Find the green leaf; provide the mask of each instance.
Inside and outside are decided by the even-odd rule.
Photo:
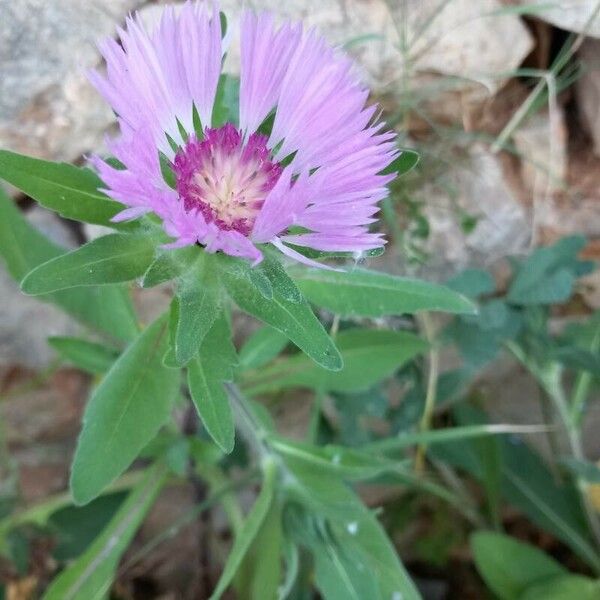
[[[518,280],[519,285],[515,285],[509,290],[508,300],[513,303],[522,305],[543,304],[553,304],[563,302],[569,299],[572,293],[575,277],[570,270],[564,268],[550,274],[530,287],[527,287]]]
[[[50,337],[48,342],[61,356],[69,361],[79,368],[91,374],[102,374],[109,370],[112,365],[118,357],[118,352],[111,348],[82,339],[70,337]]]
[[[247,552],[257,535],[272,506],[274,494],[277,471],[274,463],[267,463],[264,468],[265,476],[261,491],[245,520],[241,530],[236,537],[222,574],[215,590],[209,600],[218,600],[232,581],[242,562]]]
[[[77,288],[56,292],[50,295],[37,296],[37,299],[43,300],[50,298],[54,301],[64,310],[85,324],[95,329],[106,333],[113,337],[126,341],[130,341],[136,337],[139,331],[135,310],[128,292],[122,285],[105,285]]]
[[[122,286],[102,286],[76,289],[45,295],[39,299],[52,302],[82,322],[119,339],[129,340],[137,335],[138,329],[134,310],[130,298]],[[14,204],[3,192],[0,187],[0,254],[5,261],[9,272],[14,279],[20,282],[28,272],[49,259],[63,254],[66,250],[50,241],[28,222]]]
[[[570,457],[561,460],[560,462],[574,475],[589,483],[600,484],[600,468],[597,464],[584,460],[580,460]]]
[[[247,271],[247,275],[252,283],[264,298],[268,300],[272,300],[273,296],[273,287],[269,279],[260,269],[256,268],[252,268]]]
[[[600,598],[600,581],[591,579],[580,575],[563,575],[546,581],[537,583],[526,590],[519,600],[597,600]]]
[[[384,459],[368,453],[339,446],[330,445],[319,447],[304,443],[291,441],[277,436],[269,436],[269,442],[273,449],[285,456],[286,461],[299,461],[307,465],[330,471],[345,479],[354,480],[369,479],[377,476],[388,470],[393,469],[397,466],[397,462]]]
[[[382,599],[389,599],[401,598],[405,600],[420,600],[421,596],[401,562],[395,549],[382,526],[373,514],[364,506],[362,516],[356,522],[334,523],[334,529],[341,545],[350,549],[350,553],[354,555],[353,546],[362,549],[362,556],[366,558],[363,566],[372,572],[381,590]]]
[[[141,283],[143,288],[150,288],[169,281],[178,277],[188,269],[201,251],[197,246],[191,246],[182,248],[159,250],[155,258],[143,275]]]
[[[163,366],[162,361],[167,345],[167,327],[165,315],[148,327],[141,334],[127,349],[113,366],[94,392],[87,405],[83,420],[83,428],[79,438],[71,473],[71,490],[76,503],[83,504],[93,499],[129,466],[143,448],[156,434],[161,426],[168,420],[180,381],[180,373]]]
[[[552,353],[552,358],[569,368],[580,371],[587,371],[596,377],[600,377],[600,357],[598,353],[573,346],[563,346],[555,349]]]
[[[106,597],[112,583],[120,558],[128,547],[143,519],[152,505],[165,480],[166,470],[158,465],[148,469],[146,475],[131,493],[102,533],[90,547],[68,568],[55,579],[43,596],[44,600],[90,600]]]
[[[247,372],[243,380],[247,393],[254,394],[270,392],[293,387],[306,387],[314,389],[345,392],[363,390],[390,376],[404,363],[426,350],[427,344],[415,335],[405,332],[397,332],[382,330],[352,329],[337,334],[336,341],[342,355],[344,366],[340,371],[332,372],[318,366],[301,354],[286,357],[265,368],[261,368],[256,372]]]
[[[63,163],[55,163],[17,154],[6,150],[0,150],[0,178],[4,179],[47,208],[54,211],[67,218],[84,222],[115,227],[110,219],[123,209],[122,205],[112,200],[98,190],[105,186],[92,170]]]
[[[240,591],[240,596],[248,600],[269,600],[283,597],[278,594],[282,569],[282,559],[281,555],[283,543],[282,518],[282,507],[280,502],[274,502],[268,512],[238,572],[235,583],[235,588]]]
[[[485,491],[487,510],[491,522],[495,528],[501,529],[501,481],[502,477],[501,468],[501,460],[499,440],[496,436],[486,436],[474,440],[478,450],[480,462],[483,466],[483,474],[482,483]]]
[[[564,238],[552,246],[537,249],[519,266],[517,274],[508,292],[508,300],[512,303],[523,305],[542,304],[551,304],[565,301],[571,296],[574,283],[577,277],[589,271],[590,264],[577,260],[577,254],[585,247],[586,241],[583,236],[573,236]]]
[[[231,340],[231,332],[225,315],[221,315],[215,322],[206,336],[197,355],[188,365],[188,383],[192,399],[200,417],[207,431],[218,446],[226,453],[230,453],[233,449],[235,432],[232,412],[227,394],[223,386],[223,381],[231,381],[233,377],[233,367],[237,361],[236,353]]]
[[[403,149],[400,154],[392,163],[382,170],[380,174],[384,175],[393,174],[400,176],[409,172],[418,164],[420,157],[416,151],[407,149]]]
[[[308,523],[303,520],[291,529],[290,533],[296,537],[301,544],[314,548],[314,528],[309,525],[315,522],[315,517],[326,518],[338,547],[347,549],[355,565],[355,570],[359,570],[364,575],[371,574],[378,583],[380,597],[386,599],[420,600],[421,596],[407,573],[386,533],[376,518],[355,493],[336,478],[332,476],[330,471],[312,467],[300,471],[293,468],[294,484],[304,492],[296,497],[306,508],[303,514],[308,515]],[[289,517],[295,513],[290,511]],[[338,585],[342,585],[338,578]]]
[[[421,311],[441,311],[457,313],[474,313],[476,309],[470,300],[443,286],[422,281],[407,279],[383,273],[359,269],[347,272],[342,272],[314,269],[297,269],[292,274],[301,290],[310,301],[331,311],[346,316],[355,315],[377,317],[413,313]]]
[[[530,545],[517,541],[508,536],[498,533],[481,531],[471,535],[471,547],[477,569],[489,588],[502,600],[518,600],[527,587],[541,581],[545,581],[549,578],[562,575],[568,572],[561,565],[538,549]]]
[[[21,285],[23,292],[30,295],[39,295],[74,287],[125,282],[143,275],[153,260],[154,256],[154,243],[150,237],[142,235],[115,233],[96,239],[75,250],[52,259],[38,266],[25,277]]]
[[[175,335],[175,360],[181,366],[187,364],[197,353],[200,345],[221,311],[219,282],[214,260],[205,253],[202,253],[192,268],[187,271],[178,282],[176,294],[179,301],[178,318]]]
[[[241,349],[239,357],[239,362],[240,368],[244,370],[262,367],[278,355],[288,345],[288,338],[279,331],[268,326],[264,326],[259,329],[249,337]]]
[[[222,74],[219,79],[212,116],[212,127],[219,127],[229,122],[237,124],[239,120],[239,87],[240,85],[239,78],[226,74]]]
[[[600,559],[590,543],[577,495],[571,486],[561,486],[556,483],[552,474],[548,470],[541,459],[522,443],[505,442],[502,446],[504,486],[507,499],[513,504],[525,512],[534,523],[550,532],[566,543],[580,556],[596,569],[600,568]]]
[[[314,314],[306,301],[298,302],[292,302],[284,298],[275,290],[272,300],[265,299],[245,277],[240,276],[239,271],[226,269],[223,273],[223,281],[230,296],[242,310],[266,323],[284,334],[304,352],[318,364],[327,369],[335,371],[342,368],[342,359],[334,343]]]
[[[83,554],[106,527],[129,494],[125,491],[103,495],[87,505],[82,507],[76,507],[71,504],[53,512],[47,522],[52,531],[52,536],[55,544],[52,550],[52,557],[61,562],[74,560]]]
[[[590,543],[577,493],[571,484],[559,485],[540,457],[516,436],[500,439],[502,480],[501,489],[506,500],[522,511],[537,525],[563,541],[578,555],[595,569],[600,570],[600,558]],[[483,479],[483,464],[479,459],[477,446],[466,440],[456,440],[451,444],[443,444],[433,450],[436,457],[466,470],[479,479]],[[485,416],[480,412],[472,409],[468,411],[455,409],[455,415],[461,423],[485,423]],[[478,426],[469,424],[461,428]]]
[[[284,481],[286,495],[289,499],[305,506],[309,512],[333,519],[340,519],[352,521],[361,518],[363,505],[359,497],[352,493],[343,479],[333,475],[330,469],[323,469],[314,462],[297,460],[284,455],[280,454],[285,463],[288,476]]]
[[[472,298],[477,298],[480,296],[493,293],[496,286],[494,279],[491,274],[486,271],[478,269],[466,269],[448,280],[445,285],[451,289]]]
[[[262,262],[254,269],[262,272],[268,278],[275,293],[285,300],[295,303],[299,303],[303,301],[303,296],[293,280],[289,276],[281,263],[275,258],[265,254]]]
[[[324,534],[321,539],[313,541],[311,548],[315,562],[315,583],[325,600],[383,600],[375,574],[366,566],[367,558],[359,556],[360,548],[352,550],[333,539],[331,535]]]

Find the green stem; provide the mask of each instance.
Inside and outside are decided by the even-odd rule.
[[[268,432],[258,420],[255,415],[245,396],[233,382],[226,382],[224,385],[230,398],[233,412],[238,430],[250,447],[256,457],[261,461],[272,454],[265,440],[268,436]]]
[[[571,454],[577,461],[585,459],[579,427],[577,420],[573,418],[574,414],[565,394],[562,382],[562,367],[556,363],[550,363],[541,367],[532,362],[517,344],[511,342],[506,345],[516,357],[530,372],[539,382],[544,390],[553,402],[567,436]],[[582,508],[597,548],[600,548],[600,521],[597,513],[589,497],[587,482],[578,475],[575,480],[580,497]]]
[[[221,500],[221,504],[233,531],[235,537],[237,536],[243,524],[243,514],[232,488],[228,494],[226,491],[232,484],[220,468],[212,464],[201,464],[197,463],[196,468],[198,475],[208,483],[211,493],[211,497],[218,495]]]
[[[586,403],[593,378],[592,372],[587,371],[581,371],[578,375],[575,384],[571,402],[571,418],[578,428],[581,425]],[[590,351],[595,354],[600,350],[600,326],[596,332],[590,346]]]
[[[436,402],[437,389],[437,385],[439,374],[439,353],[435,343],[435,329],[429,315],[425,312],[421,317],[422,328],[431,347],[429,354],[429,370],[424,410],[419,425],[419,430],[422,434],[430,429]],[[418,446],[415,458],[415,471],[418,473],[423,473],[427,448],[427,443],[422,443]]]
[[[542,380],[545,390],[554,402],[566,432],[572,456],[576,459],[581,461],[585,459],[579,427],[574,420],[562,385],[561,378],[562,369],[558,365],[548,371]],[[575,479],[585,514],[597,547],[600,548],[600,521],[589,496],[587,482],[578,475]]]

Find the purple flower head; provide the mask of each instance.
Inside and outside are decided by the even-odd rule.
[[[165,8],[158,26],[148,33],[136,17],[129,18],[117,41],[108,38],[99,46],[108,66],[105,76],[93,71],[91,81],[119,115],[120,136],[109,142],[109,150],[124,168],[117,168],[98,158],[92,159],[111,197],[128,207],[115,217],[116,221],[132,219],[149,212],[160,216],[173,248],[198,243],[210,252],[220,251],[259,262],[263,256],[256,244],[271,243],[293,259],[307,260],[287,244],[325,251],[360,252],[382,246],[382,235],[368,231],[380,202],[387,194],[386,185],[394,176],[379,174],[397,155],[394,132],[382,132],[383,124],[374,121],[377,106],[366,106],[368,92],[359,82],[349,58],[327,44],[314,30],[304,31],[300,24],[287,23],[277,28],[272,16],[245,12],[242,18],[239,123],[213,127],[212,119],[223,56],[221,24],[217,5],[188,1],[177,13],[173,7]],[[268,134],[258,133],[268,119],[272,125]],[[174,185],[164,177],[165,165],[174,177]]]

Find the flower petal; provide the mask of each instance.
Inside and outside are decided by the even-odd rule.
[[[328,150],[343,144],[367,126],[374,113],[375,108],[364,108],[368,95],[368,90],[360,85],[349,58],[332,48],[315,30],[305,33],[292,59],[284,77],[270,140],[270,146],[274,148],[281,144],[277,151],[277,156],[280,160],[296,151],[293,163],[298,170],[322,166]]]
[[[277,103],[281,91],[282,83],[292,57],[300,42],[302,31],[301,23],[293,24],[287,23],[277,30],[275,26],[273,16],[269,14],[257,15],[250,11],[245,11],[242,17],[241,28],[240,112],[240,127],[244,133],[251,133],[255,131]]]
[[[269,242],[272,238],[288,229],[291,225],[295,224],[298,218],[304,211],[316,191],[313,186],[314,180],[305,173],[300,175],[297,180],[292,183],[293,170],[289,166],[281,174],[275,186],[267,196],[256,219],[251,236],[255,242]]]
[[[282,236],[281,239],[295,245],[309,247],[317,250],[333,252],[337,251],[348,252],[359,252],[379,248],[385,243],[382,234],[364,232],[353,235],[349,235],[346,233],[333,234],[315,233]]]
[[[152,33],[148,33],[137,16],[126,19],[126,29],[119,29],[120,44],[110,39],[100,44],[100,50],[107,63],[106,77],[94,72],[90,74],[90,80],[111,105],[126,127],[133,133],[145,128],[151,131],[155,146],[169,156],[173,154],[165,133],[178,142],[182,142],[177,120],[190,130],[193,123],[193,106],[194,104],[204,125],[210,122],[222,59],[220,18],[215,4],[210,15],[204,3],[187,2],[177,16],[173,8],[166,8],[159,24]]]

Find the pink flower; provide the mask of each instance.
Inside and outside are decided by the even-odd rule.
[[[108,66],[105,75],[93,71],[91,81],[117,113],[121,135],[108,143],[110,151],[125,168],[117,168],[98,158],[92,159],[111,197],[128,207],[115,217],[116,221],[132,219],[149,212],[159,216],[175,247],[199,243],[209,252],[221,251],[258,262],[263,256],[256,244],[271,243],[287,255],[306,262],[305,258],[286,244],[326,251],[360,252],[382,246],[382,235],[368,231],[380,202],[387,194],[386,185],[394,176],[379,174],[397,155],[394,133],[382,131],[383,123],[375,123],[376,106],[366,106],[368,92],[359,82],[349,58],[330,46],[314,30],[304,31],[300,24],[286,23],[277,28],[272,16],[244,13],[241,24],[241,61],[239,122],[214,128],[211,121],[224,50],[218,9],[198,2],[187,2],[178,13],[166,7],[158,26],[151,32],[146,31],[137,17],[129,18],[117,41],[108,38],[99,46]],[[272,120],[271,132],[266,135],[257,131],[269,116]],[[171,170],[176,184],[168,184],[164,176],[165,168]]]

